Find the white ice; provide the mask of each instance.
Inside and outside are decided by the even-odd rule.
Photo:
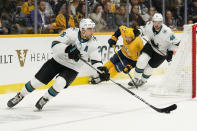
[[[197,99],[191,99],[178,97],[164,98],[149,96],[148,90],[140,90],[133,89],[131,90],[139,96],[143,98],[148,102],[153,105],[160,108],[168,106],[175,103],[177,104],[178,108],[169,114],[158,113],[130,94],[119,87],[110,82],[104,83],[97,85],[90,85],[72,86],[60,93],[57,97],[53,99],[45,106],[41,112],[34,112],[34,106],[38,99],[43,95],[46,90],[40,90],[36,91],[24,98],[24,100],[12,109],[8,109],[6,105],[8,100],[17,94],[13,93],[2,95],[0,95],[0,131],[64,131],[176,131],[193,131],[197,130]],[[129,80],[122,80],[118,81],[126,87]]]

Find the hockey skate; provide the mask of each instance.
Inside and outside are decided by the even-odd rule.
[[[137,87],[143,86],[146,83],[146,81],[144,81],[142,79],[135,78],[133,79],[134,80],[129,82],[128,84],[131,88],[135,88],[136,85]],[[134,81],[134,83],[133,82]],[[136,83],[134,84],[134,83]]]
[[[91,84],[99,84],[101,81],[99,77],[95,77],[94,79],[94,77],[90,77],[89,82]]]
[[[41,97],[38,101],[35,106],[39,111],[42,110],[43,107],[49,100],[43,97]]]
[[[8,101],[7,104],[8,107],[11,108],[13,107],[21,101],[24,97],[25,96],[22,96],[20,92],[18,93],[17,94],[14,98],[13,98]]]

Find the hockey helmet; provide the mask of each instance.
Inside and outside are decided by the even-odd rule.
[[[92,20],[88,18],[85,18],[81,20],[79,26],[80,30],[85,29],[86,30],[88,28],[95,28],[95,24]]]
[[[135,36],[134,35],[133,28],[126,28],[125,33],[125,37],[130,37],[134,38]]]
[[[163,17],[161,13],[155,13],[153,16],[152,21],[162,21],[163,23]]]

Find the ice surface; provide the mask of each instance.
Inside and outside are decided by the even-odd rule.
[[[0,131],[50,131],[54,130],[59,131],[175,131],[195,131],[197,128],[197,99],[193,100],[184,98],[163,98],[153,97],[149,95],[148,88],[152,86],[152,81],[146,84],[147,89],[131,90],[151,104],[157,107],[165,107],[175,103],[178,105],[178,108],[170,114],[163,114],[156,112],[136,98],[119,87],[110,82],[105,82],[98,85],[91,85],[73,86],[66,89],[48,103],[41,112],[34,112],[34,106],[38,99],[43,95],[46,90],[40,90],[36,91],[24,98],[24,100],[12,109],[8,109],[6,105],[7,101],[12,97],[15,96],[15,93],[0,95]],[[126,86],[129,80],[116,81]]]

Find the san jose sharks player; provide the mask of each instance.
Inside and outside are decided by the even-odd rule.
[[[145,25],[146,26],[141,28],[141,32],[146,38],[146,40],[147,42],[142,50],[142,53],[138,59],[135,69],[134,76],[134,81],[137,86],[141,86],[147,82],[147,80],[152,74],[153,69],[156,68],[164,62],[164,60],[167,60],[169,62],[172,60],[173,52],[178,46],[180,42],[180,40],[176,38],[174,34],[169,27],[168,27],[164,24],[163,23],[163,18],[161,14],[159,13],[155,13],[152,19],[153,20],[149,22]],[[132,81],[128,83],[130,86],[134,86],[134,84]]]
[[[80,56],[87,60],[89,57],[93,66],[103,73],[99,73],[99,76],[102,81],[106,81],[109,80],[110,75],[107,68],[102,65],[101,58],[101,48],[99,43],[93,35],[95,26],[95,23],[90,19],[81,19],[79,28],[69,28],[62,33],[56,40],[52,42],[52,46],[53,57],[44,64],[41,68],[36,74],[35,77],[25,84],[24,88],[13,98],[8,101],[7,106],[11,108],[17,104],[27,95],[35,90],[35,89],[47,84],[56,76],[54,83],[42,97],[38,101],[35,106],[38,110],[42,110],[43,106],[50,100],[58,94],[63,89],[68,87],[77,76],[78,72],[80,71],[80,67],[82,67],[83,63],[80,59]]]

